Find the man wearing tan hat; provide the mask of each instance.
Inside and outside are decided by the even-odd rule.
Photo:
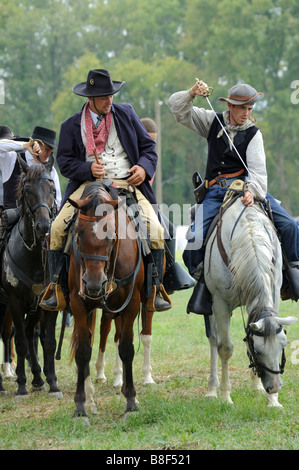
[[[188,242],[183,255],[184,261],[191,275],[201,282],[196,285],[186,311],[202,314],[202,308],[198,300],[206,287],[204,283],[202,270],[204,254],[203,243],[211,222],[218,212],[221,205],[228,186],[236,179],[241,179],[246,182],[247,189],[242,199],[244,205],[249,206],[254,205],[254,200],[270,202],[275,225],[280,235],[283,248],[290,267],[287,274],[292,290],[292,298],[297,301],[299,297],[299,230],[294,220],[267,191],[267,180],[266,159],[262,134],[251,115],[255,103],[262,99],[264,94],[255,90],[250,84],[238,84],[231,88],[227,98],[220,97],[219,100],[227,103],[227,110],[221,113],[193,106],[193,101],[197,96],[204,97],[208,90],[208,85],[200,80],[196,80],[195,85],[188,90],[175,93],[168,99],[168,104],[177,121],[208,140],[208,156],[205,176],[207,191],[200,208],[196,213],[194,221],[187,236]]]

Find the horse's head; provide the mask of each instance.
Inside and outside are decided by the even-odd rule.
[[[282,385],[280,377],[284,370],[285,358],[284,349],[287,343],[285,330],[283,329],[283,325],[290,325],[298,320],[294,317],[279,318],[275,314],[268,311],[262,311],[254,321],[249,322],[246,339],[247,341],[248,355],[251,362],[250,366],[257,373],[261,380],[265,391],[270,394],[278,392]]]
[[[75,200],[69,199],[69,202],[79,211],[76,230],[76,249],[78,250],[82,272],[81,278],[83,282],[85,291],[88,296],[95,299],[103,295],[104,290],[103,287],[107,280],[107,273],[110,265],[112,249],[117,241],[117,219],[115,216],[115,212],[118,207],[118,200],[112,200],[109,194],[97,186],[95,186],[97,190],[94,194],[83,193],[81,199]]]
[[[50,174],[52,165],[36,164],[29,166],[22,161],[23,172],[20,178],[20,182],[18,190],[18,200],[21,211],[21,216],[27,219],[29,223],[28,225],[33,228],[33,238],[39,240],[43,240],[46,234],[49,232],[52,220],[55,215],[56,210],[55,199],[56,193],[55,184]]]

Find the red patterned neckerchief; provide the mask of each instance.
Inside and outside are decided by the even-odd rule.
[[[111,111],[103,118],[98,127],[94,125],[89,109],[89,103],[85,113],[86,137],[86,145],[87,155],[92,155],[94,152],[95,148],[98,155],[104,151],[110,132],[111,127],[112,115]]]

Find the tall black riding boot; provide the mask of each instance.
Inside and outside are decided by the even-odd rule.
[[[175,249],[176,239],[167,239],[166,242],[166,269],[164,275],[163,284],[167,293],[170,294],[176,291],[190,288],[195,286],[195,281],[183,267],[179,263],[175,261]]]
[[[297,302],[299,298],[299,266],[294,266],[296,267],[289,268],[285,270],[285,274],[290,288],[291,294],[290,298],[295,301]]]
[[[62,250],[47,250],[47,258],[51,282],[42,300],[39,305],[44,309],[52,311],[63,310],[66,308],[66,303],[60,282],[62,272],[65,268],[65,263],[64,254]]]
[[[165,252],[164,249],[153,249],[151,250],[153,257],[154,263],[157,270],[157,275],[159,282],[160,286],[157,286],[157,291],[155,300],[154,304],[156,312],[157,311],[162,311],[169,310],[172,306],[162,295],[162,290],[164,290],[163,281],[164,260],[164,256]],[[165,293],[166,295],[166,290]]]
[[[191,312],[196,314],[207,315],[212,315],[212,310],[211,295],[205,283],[204,278],[203,272],[199,280],[194,289],[191,297],[189,300],[187,307],[187,313]]]

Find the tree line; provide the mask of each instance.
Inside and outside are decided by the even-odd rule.
[[[29,0],[17,1],[1,0],[1,14],[0,55],[1,61],[0,78],[5,97],[0,107],[0,122],[20,135],[29,136],[36,124],[55,129],[58,135],[61,122],[80,109],[85,101],[72,93],[72,86],[86,79],[88,70],[94,68],[107,68],[115,80],[126,80],[126,85],[114,99],[118,102],[130,102],[140,117],[155,117],[158,102],[161,119],[161,150],[163,203],[193,204],[194,200],[191,178],[194,171],[204,172],[207,153],[207,143],[191,131],[176,123],[167,106],[167,99],[173,92],[189,88],[193,85],[195,77],[201,78],[215,89],[210,99],[216,111],[226,109],[216,98],[227,95],[228,89],[238,82],[250,83],[254,88],[265,93],[265,97],[255,108],[253,114],[263,134],[267,158],[269,192],[282,201],[286,209],[294,216],[299,215],[299,183],[298,166],[299,92],[299,7],[298,0],[170,0],[80,0]],[[196,106],[208,107],[206,101],[197,98]],[[63,189],[66,182],[61,178]]]

